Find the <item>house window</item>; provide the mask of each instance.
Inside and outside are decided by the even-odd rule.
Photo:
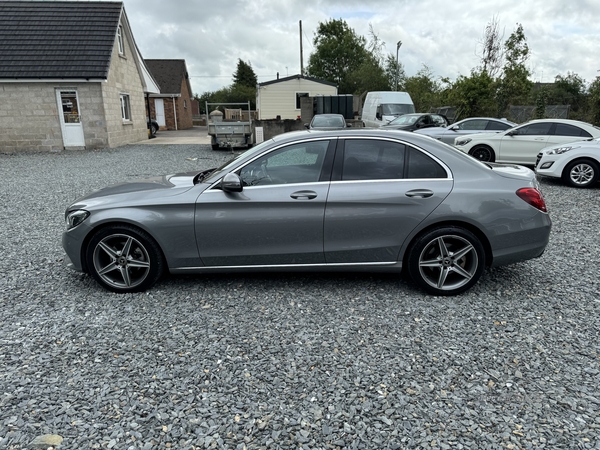
[[[124,55],[124,45],[123,34],[123,30],[121,25],[119,25],[118,28],[117,37],[119,54],[122,55]]]
[[[297,92],[296,95],[296,109],[301,109],[301,100],[299,100],[303,97],[309,97],[310,94],[308,93],[303,93]]]
[[[130,104],[129,94],[120,94],[120,102],[122,117],[123,121],[131,121]]]

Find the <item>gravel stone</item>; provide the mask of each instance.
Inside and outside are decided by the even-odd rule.
[[[61,242],[65,207],[81,195],[110,184],[143,177],[215,167],[233,156],[201,145],[130,145],[118,148],[78,152],[0,154],[0,172],[4,184],[0,198],[0,448],[25,450],[37,435],[59,435],[64,438],[60,449],[263,449],[407,448],[474,449],[600,449],[600,282],[599,187],[580,191],[553,180],[540,180],[554,225],[548,248],[542,258],[486,271],[474,289],[454,298],[427,296],[402,276],[371,274],[247,274],[164,277],[150,292],[120,295],[103,290],[88,276],[64,269]]]

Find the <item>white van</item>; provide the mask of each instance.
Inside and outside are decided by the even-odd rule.
[[[387,124],[395,118],[401,115],[415,112],[415,108],[411,98],[407,92],[387,91],[377,91],[375,92],[368,92],[365,99],[362,112],[362,121],[365,127],[379,127]]]

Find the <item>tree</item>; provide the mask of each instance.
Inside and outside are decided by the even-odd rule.
[[[389,85],[393,90],[404,91],[406,82],[406,75],[402,63],[398,62],[393,54],[391,53],[387,55],[384,66],[384,71]]]
[[[337,20],[333,19],[319,25],[313,41],[315,51],[310,55],[307,67],[307,75],[336,83],[340,93],[355,93],[353,83],[347,78],[368,61],[369,53],[366,47],[366,41],[364,37],[360,36],[342,19]]]
[[[504,59],[503,47],[502,44],[503,34],[500,36],[498,20],[496,16],[494,16],[491,21],[487,24],[480,44],[482,49],[480,58],[481,60],[480,70],[486,72],[493,78],[496,77],[499,73],[502,67]]]
[[[589,101],[589,121],[595,125],[600,126],[600,77],[596,77],[596,78],[590,85],[588,89]]]
[[[233,75],[233,79],[234,85],[247,86],[245,87],[256,88],[257,82],[257,77],[250,63],[247,63],[238,58],[237,68],[236,71]]]
[[[529,48],[521,24],[517,24],[517,28],[510,36],[505,43],[504,48],[505,62],[501,79],[500,78],[498,93],[498,115],[499,117],[505,114],[509,104],[516,104],[523,103],[526,99],[531,90],[532,82],[529,80],[530,72],[526,65],[529,58]]]
[[[469,76],[459,76],[448,90],[447,97],[448,103],[457,107],[460,112],[460,117],[479,116],[493,116],[497,113],[496,96],[496,83],[492,76],[485,70],[481,69],[479,70],[473,70]]]
[[[440,106],[440,97],[441,87],[439,82],[434,79],[433,73],[429,67],[423,65],[423,66],[416,75],[407,78],[405,82],[404,88],[411,96],[417,112],[427,112],[430,108]]]

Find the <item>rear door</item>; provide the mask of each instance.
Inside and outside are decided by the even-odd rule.
[[[450,170],[432,156],[423,151],[392,139],[376,138],[347,138],[338,144],[331,185],[325,211],[324,240],[325,259],[327,263],[376,263],[397,261],[400,249],[407,236],[436,208],[451,191],[453,184]]]

